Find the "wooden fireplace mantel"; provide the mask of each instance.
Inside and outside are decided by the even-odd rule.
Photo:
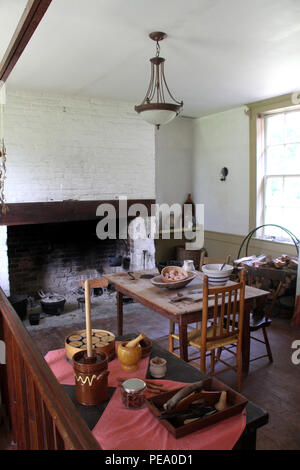
[[[14,203],[7,204],[7,213],[0,215],[0,225],[10,226],[17,225],[52,223],[91,220],[96,220],[100,217],[96,215],[97,207],[103,203],[110,203],[115,207],[117,216],[119,215],[119,200],[98,200],[92,201],[64,200],[66,201],[48,202]],[[143,204],[147,207],[148,213],[150,216],[151,205],[156,203],[154,199],[128,199],[127,204],[128,208],[134,204]]]

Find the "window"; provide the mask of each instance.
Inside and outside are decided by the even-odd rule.
[[[263,119],[264,135],[264,144],[262,178],[263,206],[263,224],[277,224],[286,228],[300,238],[300,110],[297,110],[265,115]],[[287,240],[288,236],[282,231],[273,227],[265,227],[263,235],[280,240]]]

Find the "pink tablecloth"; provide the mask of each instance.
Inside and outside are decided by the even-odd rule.
[[[179,439],[175,439],[161,424],[146,407],[139,410],[128,410],[122,405],[120,393],[120,389],[117,389],[92,432],[104,450],[231,450],[239,439],[246,426],[246,411],[228,419]],[[75,385],[73,367],[66,359],[64,348],[46,353],[45,359],[56,377],[61,384]],[[149,361],[148,357],[141,360],[139,370],[130,374],[123,371],[117,358],[109,363],[109,370],[108,383],[110,387],[117,387],[117,377],[136,377],[145,379]],[[163,383],[169,390],[185,384],[180,382],[161,380],[156,383]]]
[[[193,433],[179,439],[175,439],[159,421],[154,416],[147,407],[137,410],[128,410],[122,405],[120,389],[117,389],[100,419],[93,430],[93,434],[104,450],[231,450],[243,432],[246,424],[246,419],[245,412],[225,420],[219,423]],[[169,390],[185,384],[173,381],[159,380],[158,383],[163,383]]]
[[[68,385],[75,385],[73,368],[72,364],[67,361],[64,348],[62,349],[54,350],[50,351],[45,355],[45,359],[57,379],[61,384]],[[117,358],[108,363],[108,368],[109,372],[108,379],[108,387],[117,387],[117,377],[133,378],[134,377],[143,379],[146,377],[149,361],[149,356],[141,360],[139,364],[139,369],[135,372],[130,373],[122,371],[120,362]],[[119,342],[116,342],[116,351],[118,346]]]

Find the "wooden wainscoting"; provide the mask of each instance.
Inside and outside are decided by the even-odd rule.
[[[204,240],[204,244],[209,256],[217,258],[224,258],[230,253],[232,261],[237,258],[240,246],[243,240],[247,234],[243,235],[240,235],[225,233],[210,231],[205,231]],[[263,253],[275,257],[285,254],[293,256],[297,256],[295,245],[292,243],[284,243],[274,242],[267,240],[263,240],[252,237],[252,238],[249,244],[248,255],[254,254],[259,255]],[[245,245],[240,255],[245,257]]]

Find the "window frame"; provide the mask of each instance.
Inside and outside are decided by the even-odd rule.
[[[293,98],[295,94],[289,94],[280,96],[247,104],[248,109],[247,113],[249,117],[249,144],[250,142],[249,156],[249,231],[264,224],[264,216],[265,200],[264,192],[265,158],[264,154],[265,144],[265,137],[264,120],[266,115],[275,114],[290,111],[294,111],[300,109],[300,104],[294,104]],[[273,239],[265,238],[261,230],[256,233],[255,238],[271,241],[276,243],[293,244],[290,240]]]
[[[267,205],[266,199],[267,183],[268,179],[274,178],[278,178],[282,179],[283,195],[284,193],[285,186],[287,179],[292,178],[300,178],[300,173],[288,174],[277,173],[275,174],[267,174],[267,118],[274,115],[278,114],[282,114],[285,116],[289,113],[297,111],[299,114],[300,112],[299,108],[290,110],[279,111],[275,113],[265,113],[263,116],[264,149],[263,153],[264,165],[264,173],[262,185],[263,185],[263,209],[262,214],[263,220],[263,224],[266,224],[266,216],[267,208],[274,207],[274,206]],[[293,142],[288,142],[284,141],[281,145],[285,147],[288,145],[295,144],[300,145],[300,140]],[[271,237],[272,240],[277,241],[288,241],[288,237],[279,238],[277,237]],[[267,237],[266,232],[264,228],[262,230],[262,238]],[[277,207],[283,209],[289,207],[283,204]],[[297,209],[297,206],[290,206],[289,208],[293,208]],[[294,234],[300,239],[300,234]]]

